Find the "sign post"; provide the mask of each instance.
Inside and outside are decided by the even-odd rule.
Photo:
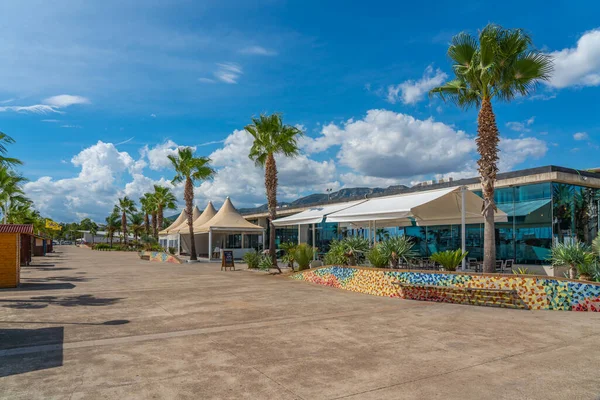
[[[235,266],[234,262],[233,251],[229,250],[223,250],[223,255],[221,261],[222,261],[221,270],[227,270],[227,268],[229,268],[235,270]]]

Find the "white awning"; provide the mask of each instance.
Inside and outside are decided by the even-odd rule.
[[[377,226],[382,227],[403,226],[410,225],[414,219],[419,226],[443,225],[448,224],[461,224],[461,187],[449,188],[371,199],[349,208],[327,215],[327,222],[350,223],[354,225],[365,225],[372,221],[377,221]],[[483,201],[480,197],[465,189],[465,223],[470,224],[484,222],[481,213]],[[499,209],[495,215],[495,222],[507,222],[507,215]]]
[[[346,209],[357,205],[368,200],[362,200],[360,201],[356,201],[312,207],[297,214],[282,218],[273,221],[274,226],[298,225],[322,223],[324,217],[332,213]]]

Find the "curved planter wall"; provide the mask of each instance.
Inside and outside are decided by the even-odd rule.
[[[147,251],[141,251],[139,254],[141,259],[143,257],[148,257],[149,261],[162,262],[173,263],[178,264],[182,264],[182,261],[175,256],[172,255],[165,252]]]
[[[294,274],[291,278],[323,285],[373,295],[438,301],[465,304],[504,306],[504,300],[499,295],[497,299],[459,296],[446,294],[451,287],[485,289],[507,289],[516,291],[517,298],[513,306],[515,308],[584,311],[593,311],[600,312],[600,285],[596,284],[538,276],[436,272],[385,270],[371,268],[329,266],[308,270]],[[418,291],[399,289],[393,282],[440,287],[439,294],[426,298],[420,296]]]

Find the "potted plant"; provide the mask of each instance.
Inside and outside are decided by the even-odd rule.
[[[464,252],[460,249],[458,249],[453,251],[449,250],[435,253],[431,255],[430,259],[438,263],[442,266],[445,271],[456,271],[457,267],[461,265],[462,261],[468,254],[468,252]]]
[[[386,268],[389,264],[389,258],[381,250],[380,246],[376,246],[370,250],[367,254],[367,259],[373,267],[380,268]]]
[[[399,236],[397,237],[393,237],[379,243],[379,247],[381,252],[388,260],[391,264],[393,268],[397,268],[401,260],[407,261],[409,257],[413,257],[417,253],[413,250],[414,246],[414,242],[412,238],[407,236]]]
[[[550,257],[551,264],[554,266],[569,266],[569,278],[576,279],[578,272],[581,279],[592,277],[588,275],[591,270],[589,266],[595,262],[595,254],[592,252],[590,247],[578,241],[574,241],[573,243],[563,244],[565,243],[558,243],[552,247]]]
[[[294,253],[294,259],[298,266],[298,270],[301,271],[309,268],[309,267],[314,255],[314,248],[307,244],[303,243],[296,246]]]

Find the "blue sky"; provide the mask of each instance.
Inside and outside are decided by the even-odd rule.
[[[2,33],[0,73],[0,130],[18,140],[9,150],[26,162],[21,172],[30,180],[25,189],[43,213],[64,222],[89,216],[102,221],[116,199],[126,194],[136,199],[154,183],[166,184],[173,175],[164,158],[179,146],[195,146],[197,154],[211,156],[218,173],[214,181],[201,184],[195,192],[200,207],[210,198],[218,203],[230,194],[237,207],[265,203],[262,175],[247,159],[248,138],[242,130],[251,116],[264,112],[282,112],[286,123],[301,126],[307,136],[302,142],[302,155],[296,160],[280,160],[280,199],[287,200],[329,188],[407,184],[444,176],[475,176],[476,111],[465,112],[426,96],[427,89],[451,76],[446,50],[451,36],[463,30],[475,33],[488,22],[527,29],[538,48],[555,56],[556,70],[552,82],[541,85],[534,96],[507,104],[494,104],[501,135],[501,170],[510,170],[549,164],[580,168],[597,167],[599,137],[600,37],[599,6],[594,1],[573,3],[507,2],[497,5],[486,2],[447,2],[404,4],[400,2],[232,1],[20,1],[0,3]]]

